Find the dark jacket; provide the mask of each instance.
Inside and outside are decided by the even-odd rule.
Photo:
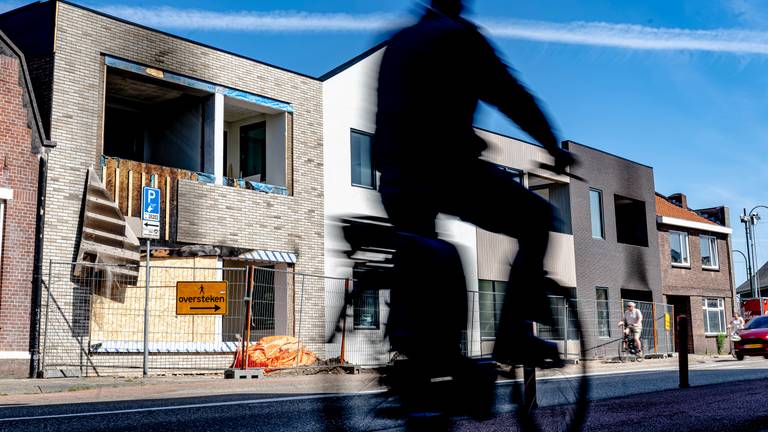
[[[447,176],[459,178],[462,165],[478,157],[486,147],[486,143],[475,134],[473,127],[474,116],[479,100],[495,106],[546,148],[557,147],[558,142],[545,115],[538,106],[535,99],[515,78],[508,67],[496,54],[495,50],[472,23],[461,18],[450,18],[428,8],[425,15],[414,25],[401,30],[392,37],[385,51],[380,67],[374,155],[378,170],[388,179],[405,177],[409,180]]]

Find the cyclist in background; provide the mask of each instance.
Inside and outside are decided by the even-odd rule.
[[[642,330],[642,325],[643,315],[641,311],[636,308],[636,304],[633,302],[627,302],[627,309],[624,313],[624,318],[618,325],[623,326],[629,331],[630,337],[633,338],[637,352],[637,357],[642,357],[642,346],[640,341],[640,337]]]

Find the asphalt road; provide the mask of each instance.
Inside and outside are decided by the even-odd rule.
[[[389,402],[381,391],[361,394],[323,394],[299,395],[241,394],[188,398],[49,405],[8,405],[0,407],[0,431],[228,431],[275,431],[366,430],[402,430],[401,420],[374,415],[377,409],[382,412]],[[768,362],[761,359],[742,362],[711,363],[691,370],[692,389],[677,390],[677,372],[673,370],[648,370],[640,372],[608,373],[591,376],[591,399],[597,401],[592,404],[587,430],[630,430],[634,432],[673,430],[737,430],[741,432],[768,430],[768,391],[763,390],[768,384]],[[480,423],[469,420],[457,420],[456,430],[484,431],[509,430],[514,423],[509,404],[498,403],[499,414],[494,419]],[[567,384],[569,377],[540,379],[538,388],[540,404],[546,406],[557,402],[560,388]],[[508,398],[509,383],[500,383],[497,388],[500,402]]]

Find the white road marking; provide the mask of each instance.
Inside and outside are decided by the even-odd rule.
[[[386,392],[386,389],[328,394],[278,397],[270,398],[191,404],[167,406],[88,412],[5,418],[0,418],[0,422],[21,421],[80,417],[147,412],[226,406],[260,404],[290,401],[313,400],[340,397],[348,397],[360,395],[380,394]],[[751,370],[768,369],[768,363],[748,362],[728,362],[724,364],[719,363],[697,364],[691,365],[690,370],[707,369],[738,369]],[[661,367],[593,372],[586,373],[591,377],[644,373],[678,371],[675,364]],[[536,378],[543,381],[577,378],[580,374],[570,374]],[[513,383],[517,380],[499,380],[496,384]],[[122,403],[131,401],[118,401]]]
[[[275,402],[310,400],[340,397],[346,397],[360,395],[384,393],[387,390],[371,390],[351,393],[345,393],[310,395],[255,399],[233,401],[204,403],[180,405],[142,408],[88,412],[45,415],[7,418],[0,418],[0,422],[50,419],[95,416],[102,415],[119,414],[186,409],[226,406],[270,403]]]

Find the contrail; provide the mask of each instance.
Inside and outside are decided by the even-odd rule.
[[[768,32],[737,29],[689,29],[652,27],[630,24],[582,21],[563,23],[506,19],[488,19],[478,18],[478,22],[495,38],[586,46],[609,47],[634,50],[679,51],[696,51],[754,55],[768,55]],[[315,13],[296,11],[271,11],[267,12],[245,11],[218,11],[164,7],[140,7],[121,5],[107,5],[95,7],[106,13],[149,26],[167,29],[242,32],[281,33],[379,33],[393,30],[413,20],[401,14],[389,13],[350,14],[346,13]],[[0,2],[0,10],[9,8],[17,2]]]

